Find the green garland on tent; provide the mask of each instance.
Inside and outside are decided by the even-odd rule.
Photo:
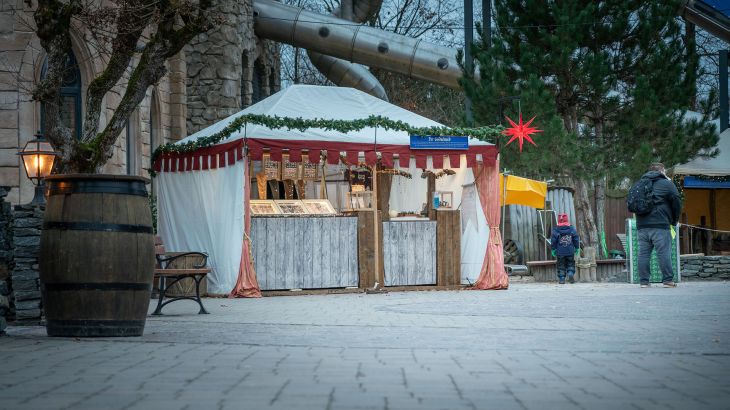
[[[419,128],[413,127],[402,121],[396,121],[380,116],[370,116],[364,119],[352,120],[338,120],[293,118],[252,114],[247,114],[237,118],[222,130],[212,135],[200,138],[196,140],[181,144],[168,143],[160,146],[155,150],[152,156],[152,163],[163,153],[175,153],[179,154],[193,152],[199,149],[214,145],[227,138],[235,132],[239,131],[247,124],[263,125],[271,129],[279,129],[284,128],[298,130],[302,132],[308,129],[317,128],[329,131],[336,131],[344,133],[361,130],[368,127],[376,127],[389,130],[403,131],[413,135],[452,136],[469,136],[484,141],[495,141],[501,134],[502,126],[489,126],[476,128],[446,127],[435,127]]]

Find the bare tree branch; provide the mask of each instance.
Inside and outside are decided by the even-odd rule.
[[[115,141],[127,124],[127,120],[143,99],[149,87],[157,83],[167,72],[165,65],[167,59],[175,55],[194,37],[212,27],[212,20],[208,13],[212,0],[200,0],[194,3],[186,0],[122,0],[105,5],[89,0],[86,4],[79,0],[39,0],[34,16],[38,36],[48,56],[46,74],[33,92],[34,99],[43,102],[45,107],[44,126],[48,138],[61,153],[62,172],[98,172],[111,155]],[[62,122],[60,91],[67,59],[71,52],[70,33],[74,19],[79,21],[94,39],[89,43],[98,44],[97,53],[107,56],[102,72],[90,82],[87,92],[86,108],[82,139],[77,140]],[[124,93],[111,119],[100,133],[99,128],[103,98],[117,86],[123,86]],[[138,45],[143,37],[150,38],[138,58]],[[131,73],[125,85],[120,83],[129,71],[131,65]]]

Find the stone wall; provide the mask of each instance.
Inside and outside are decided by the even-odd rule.
[[[10,283],[10,274],[12,267],[13,254],[12,251],[12,230],[11,232],[12,221],[11,204],[5,201],[10,187],[3,185],[0,189],[0,334],[3,333],[7,323],[7,317],[12,315],[10,303],[11,284]]]
[[[214,0],[213,8],[223,19],[217,27],[193,39],[185,48],[187,75],[187,133],[191,134],[229,116],[279,90],[279,53],[278,44],[257,38],[254,33],[252,0]]]
[[[681,256],[680,260],[682,269],[681,272],[682,276],[682,280],[725,280],[730,279],[730,256]]]
[[[30,323],[40,322],[42,315],[42,310],[39,273],[39,263],[38,259],[40,248],[40,236],[45,206],[23,205],[16,205],[13,211],[13,245],[14,266],[11,273],[12,293],[12,300],[15,310],[15,321]]]

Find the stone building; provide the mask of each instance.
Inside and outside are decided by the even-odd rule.
[[[128,127],[118,138],[113,155],[102,170],[107,173],[148,176],[145,168],[150,167],[150,154],[159,144],[180,139],[236,112],[279,90],[279,51],[277,43],[257,38],[254,33],[252,0],[214,0],[214,8],[221,20],[214,29],[193,39],[178,55],[167,62],[168,74],[155,86],[149,89],[146,96],[130,119]],[[33,31],[33,11],[24,0],[3,0],[0,4],[0,186],[10,187],[6,200],[14,205],[30,202],[34,192],[32,184],[27,178],[16,153],[40,128],[42,109],[41,104],[31,100],[31,90],[44,73],[45,53]],[[86,86],[101,72],[104,63],[95,50],[98,44],[84,27],[77,27],[72,31],[73,55],[70,59],[77,67],[64,84],[62,92],[68,120],[74,130],[80,130],[84,107]],[[124,85],[119,83],[105,98],[101,121],[102,125],[110,118],[123,93]]]

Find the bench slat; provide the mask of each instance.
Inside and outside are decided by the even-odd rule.
[[[199,275],[203,274],[203,275],[207,274],[211,272],[211,268],[204,268],[200,269],[154,269],[154,276],[166,276]]]

